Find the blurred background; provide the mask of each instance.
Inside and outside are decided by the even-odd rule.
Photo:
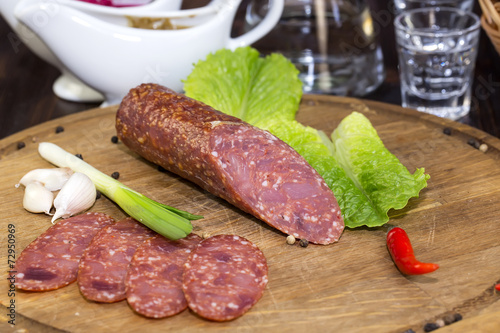
[[[60,76],[59,70],[48,64],[36,56],[25,46],[11,29],[4,19],[0,15],[0,139],[27,128],[48,120],[97,107],[101,103],[79,103],[63,100],[54,95],[51,84]],[[473,97],[470,115],[459,121],[478,128],[496,137],[500,137],[500,56],[482,29],[473,90]],[[370,9],[376,34],[383,53],[383,60],[385,67],[385,78],[381,85],[374,91],[361,98],[399,105],[401,101],[393,21],[395,12],[392,0],[386,1],[366,0]],[[259,0],[242,0],[234,23],[232,35],[237,37],[245,30],[245,11],[251,1],[263,2]],[[273,36],[267,36],[252,45],[260,51],[266,53],[274,48]],[[208,0],[185,0],[182,8],[191,8],[205,5]],[[481,15],[479,3],[475,2],[474,13]]]

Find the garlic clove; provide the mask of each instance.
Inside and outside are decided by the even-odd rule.
[[[41,183],[50,191],[60,190],[74,172],[70,168],[64,167],[64,168],[60,168],[38,169],[32,170],[22,177],[16,187],[19,187],[20,184],[26,186],[30,183],[35,181]]]
[[[67,218],[90,208],[95,203],[96,197],[96,187],[89,177],[82,173],[75,172],[68,180],[61,189],[54,201],[55,213],[52,219],[52,223],[59,218]]]
[[[31,182],[26,186],[23,199],[23,207],[28,211],[34,213],[43,213],[50,214],[50,210],[53,204],[54,196],[52,192],[46,188],[39,182],[33,181],[35,182]]]

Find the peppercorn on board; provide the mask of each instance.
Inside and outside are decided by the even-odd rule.
[[[468,126],[391,105],[351,98],[304,95],[297,119],[302,123],[330,133],[342,119],[353,111],[361,112],[369,118],[387,147],[412,172],[418,167],[424,167],[431,177],[426,188],[402,210],[391,212],[391,224],[403,227],[411,239],[417,257],[423,261],[439,263],[440,269],[428,275],[407,277],[400,274],[392,262],[385,243],[386,227],[346,229],[339,242],[328,246],[310,244],[304,248],[297,243],[288,246],[284,235],[183,179],[165,172],[131,152],[121,142],[113,143],[115,107],[91,110],[51,121],[18,133],[0,141],[0,157],[2,226],[1,279],[5,281],[16,273],[10,273],[8,245],[14,245],[16,255],[51,225],[48,215],[26,213],[22,206],[23,189],[13,187],[27,171],[51,166],[37,154],[38,142],[52,142],[73,153],[82,155],[85,160],[106,174],[118,172],[123,183],[155,200],[203,216],[203,220],[193,221],[195,233],[224,234],[233,233],[249,239],[263,251],[269,266],[269,282],[262,298],[248,313],[234,321],[219,323],[203,320],[187,310],[171,318],[152,320],[136,315],[126,303],[100,304],[86,301],[80,294],[76,283],[51,292],[33,293],[10,290],[9,283],[1,283],[0,294],[3,314],[0,329],[8,331],[9,307],[14,304],[16,326],[12,328],[43,332],[69,331],[74,332],[134,332],[140,329],[186,332],[202,330],[208,332],[228,331],[249,332],[299,330],[350,332],[400,332],[410,328],[422,333],[424,325],[458,312],[464,319],[441,330],[466,331],[471,328],[500,327],[500,294],[493,289],[500,279],[500,250],[498,222],[500,218],[500,140]],[[102,196],[90,211],[106,213],[118,219],[126,215],[113,203]],[[472,139],[489,147],[485,153],[473,145]],[[25,142],[25,147],[18,150],[18,142]],[[58,125],[66,130],[56,132]]]

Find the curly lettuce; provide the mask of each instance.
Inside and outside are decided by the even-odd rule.
[[[243,47],[232,51],[223,49],[211,54],[204,60],[199,61],[184,83],[184,89],[187,96],[203,102],[222,112],[235,116],[253,125],[269,131],[290,145],[320,173],[337,198],[346,226],[352,228],[363,226],[373,227],[383,225],[389,221],[388,210],[403,208],[411,197],[418,197],[420,191],[427,186],[429,176],[425,174],[424,169],[419,169],[413,174],[392,154],[388,151],[368,119],[360,113],[354,112],[343,120],[331,135],[331,139],[324,133],[299,123],[295,119],[302,96],[302,83],[298,78],[298,72],[294,65],[281,55],[276,53],[262,58],[258,51],[250,47]]]
[[[224,49],[207,56],[205,60],[200,60],[195,66],[192,72],[184,82],[184,89],[187,96],[203,102],[218,110],[232,115],[252,124],[276,118],[287,120],[294,120],[302,95],[302,84],[298,77],[298,69],[284,57],[278,54],[272,54],[265,58],[260,57],[259,51],[249,47],[243,47],[232,51]]]
[[[405,207],[411,197],[418,197],[419,192],[427,186],[427,181],[430,177],[425,172],[424,168],[418,168],[413,175],[408,170],[385,146],[370,122],[362,113],[354,112],[344,118],[332,134],[332,138],[335,157],[350,179],[354,181],[357,187],[361,189],[372,205],[376,209],[388,220],[387,213],[390,209],[401,209]]]

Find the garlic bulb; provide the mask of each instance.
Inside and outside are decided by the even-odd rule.
[[[65,167],[63,168],[37,169],[31,171],[24,175],[16,186],[17,188],[20,184],[26,186],[30,183],[34,181],[38,182],[45,186],[49,191],[55,191],[61,189],[62,187],[74,172],[69,168]]]
[[[44,213],[49,214],[54,199],[54,195],[51,191],[44,187],[44,185],[37,181],[33,181],[26,185],[23,200],[23,207],[28,211],[34,213]]]
[[[59,218],[67,218],[90,208],[95,203],[96,197],[96,188],[94,184],[88,176],[82,173],[75,172],[68,180],[61,189],[54,201],[55,213],[52,219],[52,223]]]

